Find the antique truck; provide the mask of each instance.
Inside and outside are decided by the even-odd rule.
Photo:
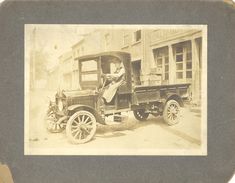
[[[86,143],[92,139],[96,132],[97,124],[106,125],[105,121],[106,117],[112,115],[116,116],[120,115],[124,112],[132,111],[136,119],[140,121],[146,120],[151,113],[154,116],[163,116],[164,121],[169,125],[173,125],[179,122],[180,118],[180,110],[184,104],[184,100],[187,100],[189,96],[189,84],[154,85],[149,86],[139,85],[133,86],[132,77],[131,58],[128,52],[107,52],[98,54],[79,57],[75,59],[78,63],[79,73],[78,81],[80,86],[79,90],[66,91],[62,90],[58,91],[55,96],[55,102],[50,102],[47,114],[47,129],[51,132],[60,132],[66,129],[66,134],[70,142],[77,144],[82,143]],[[101,102],[103,91],[107,86],[105,86],[107,81],[106,75],[113,72],[113,58],[119,59],[122,63],[125,70],[125,80],[123,84],[119,86],[113,100],[109,103]]]

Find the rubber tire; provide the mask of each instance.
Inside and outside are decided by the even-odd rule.
[[[140,121],[146,121],[147,117],[148,119],[149,113],[145,113],[145,109],[136,109],[138,110],[134,110],[133,113],[135,118]]]
[[[164,123],[165,121],[168,125],[172,126],[170,125],[174,125],[178,123],[179,123],[180,119],[179,120],[180,116],[180,107],[179,103],[175,100],[171,100],[167,101],[167,102],[164,108],[163,115]],[[178,115],[176,119],[177,120],[172,121],[172,120],[168,118],[167,111],[167,109],[173,104],[175,104],[178,108],[179,112],[178,110]]]

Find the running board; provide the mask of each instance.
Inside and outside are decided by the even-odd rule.
[[[127,108],[125,109],[121,109],[117,110],[117,109],[112,110],[108,110],[104,111],[104,114],[106,115],[110,114],[108,115],[113,114],[114,116],[115,113],[126,112],[131,111],[131,108]]]

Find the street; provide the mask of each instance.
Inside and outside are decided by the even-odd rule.
[[[56,153],[63,150],[79,152],[82,154],[86,154],[86,152],[95,151],[109,154],[113,154],[112,152],[118,149],[126,149],[130,152],[146,150],[162,151],[171,150],[178,150],[182,151],[187,150],[199,150],[201,146],[201,117],[200,110],[193,110],[189,108],[182,108],[180,123],[173,126],[169,126],[165,124],[162,117],[154,117],[151,114],[146,122],[140,122],[135,119],[131,111],[125,114],[129,118],[123,122],[111,122],[112,118],[108,118],[107,125],[98,125],[96,135],[89,143],[75,145],[70,143],[66,137],[65,131],[61,133],[50,133],[46,131],[44,120],[44,115],[47,108],[46,91],[44,94],[37,92],[31,95],[31,105],[29,113],[30,114],[29,127],[29,147],[33,154],[40,149],[40,153],[44,149],[52,149]],[[121,152],[116,152],[115,154],[121,154]]]

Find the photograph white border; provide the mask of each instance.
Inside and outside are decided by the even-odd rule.
[[[207,25],[186,25],[188,24],[180,25],[176,24],[166,25],[151,25],[145,24],[141,25],[131,24],[113,24],[115,25],[107,24],[77,24],[79,25],[71,24],[65,24],[63,25],[73,26],[89,27],[104,28],[109,29],[107,28],[137,29],[141,28],[148,29],[159,28],[164,29],[179,28],[187,29],[200,28],[202,31],[203,39],[202,43],[203,47],[202,52],[202,66],[201,99],[202,102],[201,109],[202,114],[201,119],[201,149],[195,150],[190,150],[160,149],[114,149],[110,150],[104,149],[85,149],[81,151],[81,149],[77,150],[76,147],[72,148],[30,148],[29,145],[29,97],[29,86],[30,82],[29,65],[29,49],[27,44],[24,45],[24,53],[25,57],[24,64],[24,111],[24,154],[27,155],[134,155],[157,155],[170,156],[174,155],[179,156],[192,156],[196,155],[199,156],[203,156],[207,155],[207,61],[208,63],[207,56],[208,51],[207,48]],[[25,24],[25,29],[29,25],[41,25],[50,26],[61,25],[63,24]],[[25,30],[25,42],[26,44],[26,39],[30,39],[29,38]]]

